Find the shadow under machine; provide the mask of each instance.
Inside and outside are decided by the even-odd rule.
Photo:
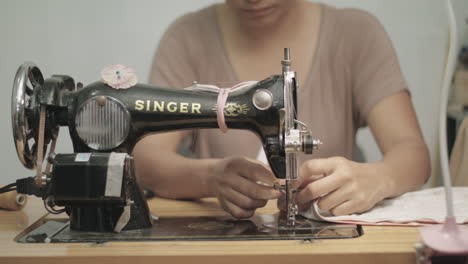
[[[290,66],[289,50],[285,48],[285,57],[282,61],[282,74],[272,76],[229,93],[222,109],[216,106],[219,102],[219,92],[210,92],[195,85],[189,89],[176,89],[157,87],[136,83],[127,89],[118,89],[103,81],[98,81],[84,87],[66,75],[57,75],[44,79],[38,67],[31,63],[25,63],[19,68],[14,80],[12,100],[12,120],[14,139],[20,161],[27,168],[36,170],[36,176],[17,180],[16,187],[18,192],[41,197],[47,210],[51,213],[67,212],[68,218],[63,220],[42,220],[30,227],[17,237],[18,242],[102,242],[120,240],[237,240],[276,239],[350,238],[361,235],[360,226],[328,224],[310,221],[299,217],[295,200],[297,190],[293,188],[297,175],[296,153],[311,154],[321,143],[313,138],[305,125],[296,119],[296,77]],[[273,215],[256,215],[250,219],[238,220],[228,217],[152,217],[143,194],[136,182],[132,150],[139,139],[148,134],[182,129],[219,128],[220,114],[228,128],[251,130],[257,134],[263,145],[269,164],[277,179],[285,179],[285,184],[280,187],[286,196],[287,212]],[[72,140],[74,153],[62,154],[54,151],[60,125],[67,126]]]

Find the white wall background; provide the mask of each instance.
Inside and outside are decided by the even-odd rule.
[[[0,184],[7,184],[21,177],[32,176],[34,172],[24,169],[18,160],[13,142],[10,115],[10,106],[12,81],[17,68],[23,61],[33,61],[40,67],[46,77],[55,74],[66,74],[86,84],[98,79],[100,70],[103,66],[113,63],[122,63],[134,67],[143,81],[147,80],[151,59],[159,39],[170,22],[183,13],[197,9],[218,1],[214,0],[182,1],[134,0],[82,0],[78,1],[70,0],[0,0],[0,114],[0,161],[2,172],[0,176]],[[434,155],[439,88],[445,55],[447,33],[444,0],[323,0],[323,2],[342,7],[356,7],[368,10],[377,16],[385,26],[395,44],[400,61],[411,90],[418,115],[427,141]],[[359,142],[369,160],[378,160],[380,155],[368,130],[359,134]],[[464,18],[468,17],[468,0],[453,0],[457,10],[460,25],[464,25]],[[62,129],[56,152],[72,152],[68,132]],[[468,45],[468,29],[465,25],[460,35]]]

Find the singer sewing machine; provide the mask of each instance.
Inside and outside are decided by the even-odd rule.
[[[16,186],[18,192],[39,196],[50,213],[66,213],[70,219],[64,222],[50,221],[24,233],[18,242],[60,242],[126,240],[150,240],[185,239],[192,240],[215,239],[296,239],[354,237],[360,235],[360,227],[353,225],[337,225],[312,222],[298,217],[294,184],[297,177],[296,154],[300,152],[311,154],[322,143],[312,137],[306,126],[296,119],[296,75],[291,69],[289,50],[285,49],[281,75],[274,75],[237,92],[230,93],[224,107],[225,125],[230,128],[251,130],[256,133],[262,142],[270,167],[278,179],[285,179],[285,184],[281,186],[286,196],[287,213],[270,216],[256,216],[248,220],[236,220],[228,217],[220,218],[186,218],[168,219],[152,217],[142,192],[136,182],[133,163],[132,150],[139,139],[149,133],[198,128],[219,128],[218,94],[199,90],[172,89],[136,84],[127,89],[115,89],[103,81],[98,81],[84,87],[66,75],[57,75],[44,79],[38,67],[31,63],[25,63],[19,68],[14,81],[12,101],[12,121],[15,144],[20,161],[27,168],[36,170],[36,176],[18,180]],[[68,126],[75,153],[65,154],[55,153],[55,144],[60,126]],[[203,223],[210,224],[211,228],[203,228]],[[43,158],[46,162],[46,168],[42,168]],[[195,233],[193,227],[201,227]]]

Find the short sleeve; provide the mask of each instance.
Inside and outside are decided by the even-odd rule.
[[[401,91],[407,91],[407,85],[401,70],[394,47],[387,33],[381,24],[375,17],[364,11],[356,10],[348,10],[348,14],[346,27],[348,27],[347,36],[350,45],[349,50],[350,66],[352,85],[352,93],[354,105],[355,119],[358,127],[366,126],[368,115],[376,104],[386,97]]]
[[[172,88],[182,88],[190,86],[193,81],[196,80],[195,66],[193,64],[191,48],[187,39],[190,38],[186,33],[190,31],[187,21],[186,21],[189,14],[178,19],[170,25],[160,40],[158,47],[153,58],[152,67],[150,73],[150,77],[149,84]]]

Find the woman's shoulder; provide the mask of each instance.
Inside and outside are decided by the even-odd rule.
[[[329,21],[331,21],[330,25],[334,25],[336,30],[343,34],[355,36],[361,33],[369,33],[369,31],[373,31],[377,30],[379,31],[383,30],[383,26],[377,17],[373,14],[368,11],[362,9],[354,8],[339,8],[323,4],[323,15],[328,18]]]
[[[365,10],[354,8],[338,8],[324,5],[322,16],[324,17],[322,25],[322,30],[327,32],[327,39],[330,50],[341,49],[343,52],[343,56],[350,58],[357,56],[376,43],[379,43],[383,46],[387,46],[391,44],[391,42],[387,32],[377,17],[373,14]]]

